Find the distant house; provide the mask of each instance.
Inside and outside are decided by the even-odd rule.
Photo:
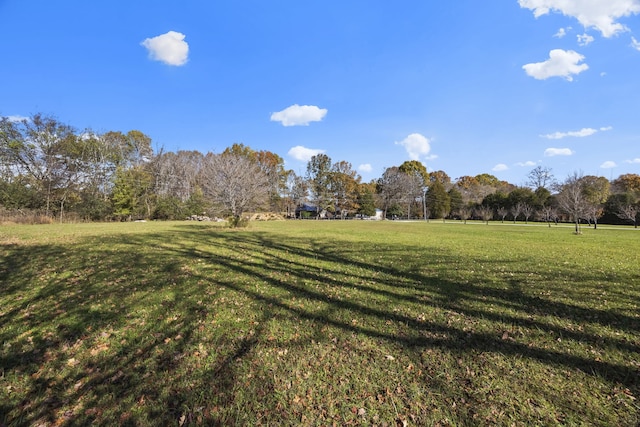
[[[356,214],[355,218],[365,220],[382,220],[383,218],[383,212],[380,208],[375,210],[375,215],[371,216],[369,216],[361,214]]]
[[[315,218],[318,214],[318,209],[316,206],[305,204],[297,207],[295,211],[295,217],[299,219],[308,218]],[[327,213],[325,209],[320,212],[320,218],[326,218]]]

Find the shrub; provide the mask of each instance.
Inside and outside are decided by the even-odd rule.
[[[249,223],[249,218],[240,216],[238,217],[233,216],[228,219],[228,223],[231,228],[245,228],[247,227]]]

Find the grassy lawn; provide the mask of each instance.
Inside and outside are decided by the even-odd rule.
[[[632,229],[584,229],[579,237],[566,227],[350,221],[253,222],[248,230],[229,230],[217,225],[185,222],[19,226],[0,226],[0,425],[380,425],[566,425],[637,426],[640,419],[640,233]]]

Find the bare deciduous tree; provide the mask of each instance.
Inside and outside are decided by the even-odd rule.
[[[486,206],[482,206],[476,210],[476,214],[484,221],[485,221],[487,225],[489,221],[493,218],[494,213],[492,208]]]
[[[530,171],[528,175],[528,180],[527,184],[532,188],[536,190],[540,188],[546,188],[553,185],[554,181],[554,177],[550,168],[541,166],[537,166],[537,167]]]
[[[472,213],[471,209],[469,207],[463,206],[458,209],[457,212],[460,219],[464,221],[465,225],[466,224],[468,219],[471,217]]]
[[[522,213],[525,218],[525,223],[528,223],[528,219],[534,214],[535,210],[533,206],[527,203],[522,203],[521,210]]]
[[[556,222],[558,217],[558,216],[557,212],[555,208],[551,206],[544,206],[539,212],[539,216],[542,220],[547,222],[549,227],[551,227],[551,221]]]
[[[601,205],[594,204],[590,203],[585,210],[586,218],[590,225],[592,222],[594,225],[594,229],[597,229],[598,219],[604,215],[604,210]]]
[[[285,198],[287,201],[287,215],[291,217],[296,208],[306,203],[308,195],[308,182],[301,176],[296,175],[294,171],[290,171],[289,170],[285,187]]]
[[[184,202],[190,198],[197,186],[197,181],[202,163],[203,155],[196,151],[178,151],[177,153],[169,152],[159,152],[150,163],[155,179],[154,190],[157,195],[163,197],[172,196]]]
[[[48,217],[52,212],[52,206],[54,202],[59,202],[61,218],[65,201],[70,192],[76,185],[83,163],[85,153],[80,139],[73,128],[60,122],[53,117],[40,114],[36,114],[29,118],[14,123],[3,117],[0,124],[0,151],[2,155],[2,160],[10,166],[14,172],[31,178],[34,187],[40,194],[44,202],[45,212]]]
[[[381,200],[384,213],[382,217],[386,218],[387,210],[393,205],[405,201],[408,193],[412,187],[412,183],[411,178],[407,174],[400,171],[398,167],[391,167],[386,169],[382,176],[378,181],[378,191]]]
[[[557,201],[560,209],[569,215],[575,224],[575,233],[580,235],[580,219],[585,218],[589,203],[584,191],[584,183],[582,179],[582,174],[575,172],[568,176],[564,183],[560,186],[560,190],[557,196]]]
[[[508,209],[504,207],[501,207],[497,209],[497,213],[501,218],[501,222],[504,223],[504,220],[507,215],[508,215],[509,211]]]
[[[221,208],[224,212],[232,216],[233,223],[237,224],[244,212],[264,206],[268,199],[269,191],[269,180],[259,166],[244,156],[233,154],[208,154],[205,158],[203,164],[203,185],[205,193],[217,207]]]
[[[622,219],[632,221],[634,225],[634,228],[637,228],[637,220],[638,214],[640,210],[637,205],[628,205],[620,207],[617,216]]]
[[[512,214],[514,223],[516,223],[518,217],[522,212],[523,205],[519,202],[512,207],[510,211]]]

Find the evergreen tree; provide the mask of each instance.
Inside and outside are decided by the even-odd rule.
[[[449,213],[451,209],[451,199],[444,186],[441,182],[436,181],[431,184],[426,195],[427,205],[429,208],[430,214],[432,218],[445,218]]]

